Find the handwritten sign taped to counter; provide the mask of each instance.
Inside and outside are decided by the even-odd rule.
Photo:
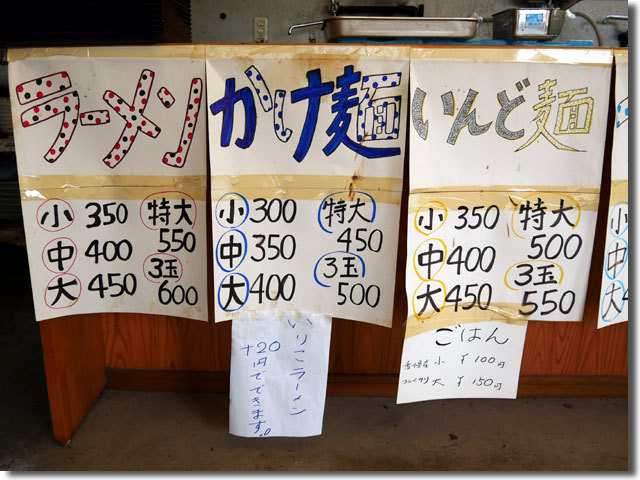
[[[399,381],[397,403],[406,403],[431,399],[492,397],[497,398],[516,398],[520,367],[527,325],[523,322],[511,324],[499,321],[484,321],[446,326],[427,331],[421,331],[421,325],[415,324],[408,330],[403,349]]]
[[[203,56],[196,47],[136,48],[86,48],[79,57],[77,49],[31,50],[11,50],[9,68],[13,122],[32,287],[37,320],[73,314],[107,311],[163,314],[207,320],[206,269],[206,130],[200,106],[205,100],[205,72]]]
[[[269,311],[249,313],[242,311],[232,323],[232,343],[230,389],[230,433],[245,437],[312,436],[321,434],[326,392],[331,324],[331,317],[327,315]]]
[[[391,326],[405,138],[408,78],[408,48],[394,47],[301,46],[238,46],[229,48],[209,47],[207,51],[207,68],[210,153],[212,177],[212,218],[214,243],[215,321],[229,320],[242,311],[276,308],[325,313],[333,316]]]
[[[629,247],[628,234],[629,230],[628,179],[628,136],[629,120],[628,75],[628,51],[615,51],[615,111],[611,177],[611,191],[609,201],[609,209],[600,303],[598,319],[598,328],[626,321],[629,316],[629,278],[628,273]]]

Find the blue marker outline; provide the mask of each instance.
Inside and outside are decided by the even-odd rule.
[[[321,286],[326,288],[330,288],[332,286],[321,283],[319,280],[317,274],[317,268],[319,264],[322,259],[329,255],[340,253],[350,255],[357,257],[361,261],[362,265],[362,278],[366,277],[365,276],[365,270],[366,268],[364,260],[357,254],[352,252],[342,251],[336,251],[325,254],[319,258],[314,267],[314,278],[317,284]]]
[[[623,235],[627,230],[629,225],[628,221],[627,224],[623,230],[624,231],[622,231],[616,235],[612,232],[610,227],[608,227],[608,233],[610,233],[612,237],[616,238],[616,239]],[[612,211],[617,207],[620,205],[626,205],[627,207],[627,213],[628,211],[628,201],[624,201],[616,204],[611,208]],[[609,221],[611,218],[611,216],[608,216],[607,221],[609,225]]]
[[[236,229],[232,229],[226,231],[219,239],[216,245],[215,254],[216,262],[221,269],[225,272],[232,272],[239,267],[246,257],[247,252],[248,248],[248,244],[246,236],[242,231]],[[242,258],[234,268],[230,270],[224,268],[221,264],[218,257],[218,247],[223,238],[228,234],[230,234],[234,232],[240,233],[243,238],[245,247],[244,252]]]
[[[623,239],[619,237],[615,237],[609,244],[605,252],[605,257],[603,267],[604,271],[606,275],[609,280],[614,280],[622,273],[628,262],[629,256],[629,247],[627,242]],[[608,272],[608,269],[606,268],[609,250],[612,244],[617,241],[622,241],[625,245],[627,252],[624,262],[620,268],[616,277],[611,277]]]
[[[241,273],[233,272],[228,274],[223,278],[218,287],[216,298],[219,306],[223,311],[230,312],[236,311],[243,307],[246,303],[248,298],[250,288],[249,281],[247,277]],[[220,299],[220,290],[225,279],[231,275],[238,275],[244,278],[246,282],[246,295],[244,299],[242,304],[238,307],[236,309],[230,310],[225,309],[221,304]]]
[[[600,318],[603,322],[607,323],[612,322],[617,319],[617,317],[621,314],[624,309],[626,302],[624,299],[624,293],[623,295],[622,306],[621,304],[620,311],[613,318],[609,319],[605,319],[603,312],[604,303],[606,296],[606,292],[609,288],[605,288],[604,291],[605,293],[601,299]],[[621,287],[624,292],[626,291],[623,283],[619,280],[614,280],[608,285],[610,286],[614,283],[618,283]]]
[[[228,192],[221,197],[216,203],[214,215],[216,221],[222,228],[231,229],[238,228],[246,222],[250,215],[249,205],[247,199],[242,195],[238,193],[234,192]],[[218,219],[218,204],[228,195],[236,195],[241,198],[244,202],[247,214],[242,222],[236,226],[228,226],[222,225]]]
[[[373,211],[370,223],[373,223],[375,219],[377,208],[376,202],[373,197],[369,194],[365,192],[361,191],[354,191],[345,190],[341,191],[335,192],[324,197],[320,203],[318,210],[317,219],[319,225],[322,230],[330,234],[335,233],[328,230],[323,226],[321,218],[322,207],[324,203],[330,196],[337,195],[343,193],[357,193],[362,194],[367,196],[371,199],[373,206]]]

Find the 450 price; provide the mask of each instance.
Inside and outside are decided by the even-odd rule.
[[[454,305],[454,311],[458,311],[459,306],[462,302],[461,309],[464,310],[468,310],[477,305],[478,308],[482,310],[487,310],[490,304],[492,293],[492,288],[490,284],[486,283],[480,285],[476,284],[469,284],[464,287],[464,299],[462,296],[462,285],[455,285],[447,294],[445,298],[445,302]]]
[[[117,289],[109,294],[110,297],[119,297],[125,294],[132,296],[136,292],[137,286],[137,281],[136,276],[132,273],[123,274],[119,273],[108,273],[105,280],[104,274],[100,273],[92,278],[88,285],[88,290],[94,292],[98,292],[101,299],[105,297],[105,293],[113,288]]]

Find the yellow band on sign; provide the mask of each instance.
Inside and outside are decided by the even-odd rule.
[[[358,191],[375,195],[375,202],[400,205],[402,195],[402,178],[394,178],[364,177],[352,176],[295,175],[240,175],[236,176],[211,176],[212,201],[216,201],[229,192],[238,193],[250,198],[290,198],[298,200],[320,200],[330,193],[343,192],[345,201],[353,201]],[[366,195],[362,200],[367,201]]]
[[[436,318],[426,319],[422,320],[413,315],[408,318],[405,335],[405,339],[427,332],[463,324],[493,321],[498,321],[514,325],[526,325],[527,321],[527,317],[519,313],[519,310],[522,306],[516,303],[500,303],[499,302],[491,305],[488,309],[484,310],[474,307],[469,310],[454,312],[454,306],[445,306]],[[462,301],[459,306],[465,305]]]
[[[264,45],[256,44],[247,45],[229,44],[208,44],[205,51],[207,58],[224,59],[238,59],[250,57],[260,57],[264,58],[275,57],[285,57],[289,61],[304,60],[346,60],[350,61],[371,58],[401,60],[409,57],[410,46],[397,45],[350,45],[318,44],[314,45],[306,44],[268,44]]]
[[[177,44],[175,45],[149,46],[109,46],[87,47],[54,47],[32,48],[12,48],[8,50],[7,58],[9,62],[35,58],[59,55],[90,58],[204,58],[205,54],[205,45],[201,44]]]
[[[432,208],[445,211],[456,210],[461,206],[476,205],[495,205],[501,210],[509,211],[518,209],[522,202],[531,201],[541,198],[548,208],[558,208],[562,205],[576,207],[583,211],[597,211],[599,202],[599,187],[534,187],[527,186],[501,187],[475,187],[462,186],[430,191],[423,191],[413,190],[409,196],[408,213],[416,213],[426,205],[434,204]]]
[[[610,205],[611,206],[615,205],[622,202],[628,202],[628,180],[615,180],[611,182]]]
[[[606,48],[561,48],[555,47],[551,48],[529,47],[481,47],[443,47],[439,48],[430,46],[418,47],[411,47],[411,59],[421,59],[450,61],[455,60],[475,62],[516,62],[575,65],[586,66],[601,66],[605,67],[612,66],[613,58],[613,50]]]
[[[206,201],[206,176],[159,176],[125,175],[44,175],[42,176],[20,176],[19,181],[22,200],[41,200],[51,198],[55,198],[79,200],[104,200],[108,199],[121,200],[141,200],[154,193],[163,192],[170,196],[172,192],[182,192],[187,194],[197,201]]]

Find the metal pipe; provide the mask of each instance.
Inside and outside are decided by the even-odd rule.
[[[606,16],[605,16],[602,23],[607,24],[609,20],[622,21],[628,21],[628,16],[620,15],[608,15]]]
[[[572,13],[576,16],[584,18],[593,28],[597,38],[598,44],[598,46],[603,46],[604,43],[603,38],[599,29],[596,23],[591,16],[588,15],[582,12],[581,12],[575,11],[577,12],[570,12]]]
[[[292,35],[293,31],[293,30],[312,26],[320,26],[324,25],[324,20],[320,21],[308,22],[306,23],[298,24],[290,26],[288,30],[288,35]]]

